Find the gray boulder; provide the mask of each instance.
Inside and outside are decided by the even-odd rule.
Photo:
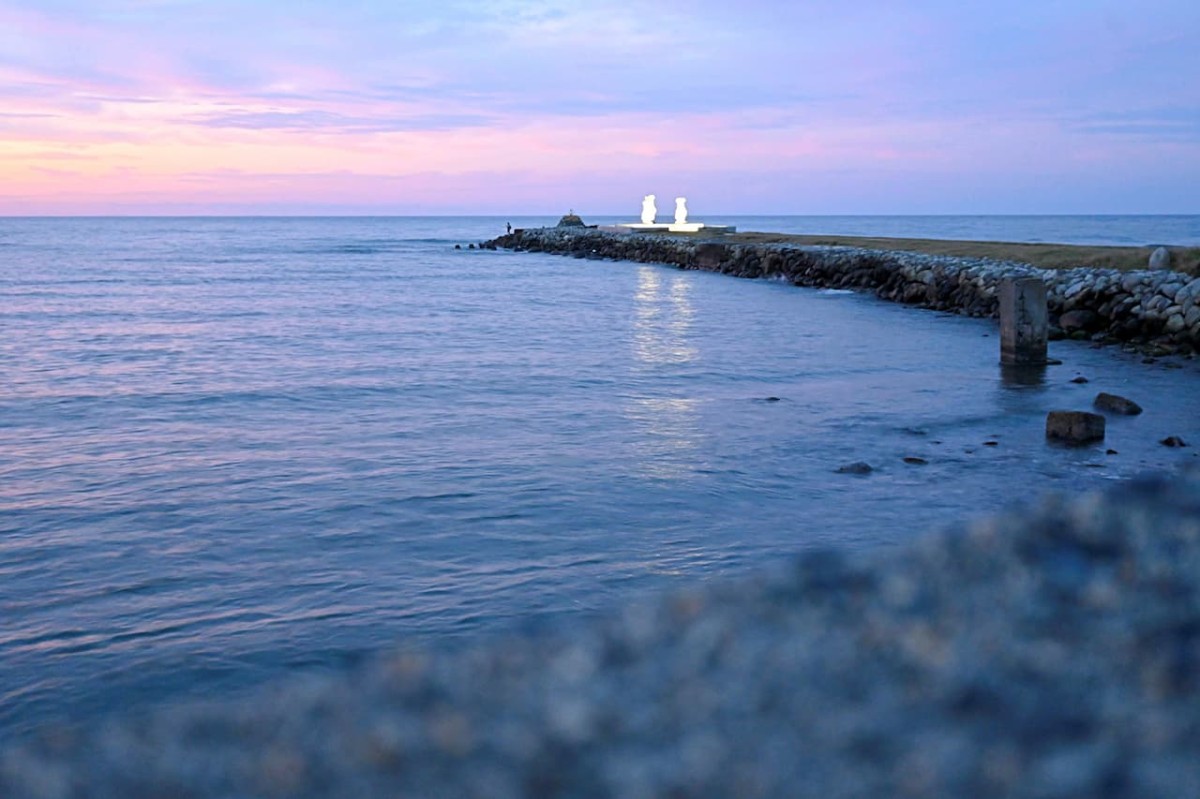
[[[1121,415],[1137,415],[1143,412],[1142,407],[1132,400],[1113,394],[1102,392],[1097,395],[1094,401],[1094,405],[1097,409]]]
[[[728,247],[715,243],[701,243],[696,246],[693,252],[693,258],[695,263],[699,268],[707,270],[715,270],[730,259],[730,252]]]
[[[1103,440],[1105,436],[1105,419],[1102,415],[1080,411],[1049,411],[1046,422],[1046,438],[1073,445],[1082,445]]]
[[[1078,331],[1084,331],[1089,332],[1095,328],[1099,319],[1095,312],[1084,309],[1070,311],[1062,314],[1059,320],[1059,326],[1063,332],[1069,334]]]
[[[843,465],[836,470],[837,473],[861,475],[869,474],[873,471],[873,467],[869,464],[865,462],[860,461]]]
[[[1165,247],[1159,245],[1151,254],[1148,261],[1148,268],[1152,270],[1162,270],[1169,269],[1171,264],[1171,252]]]

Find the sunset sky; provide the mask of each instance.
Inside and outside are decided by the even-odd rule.
[[[1014,0],[1007,2],[858,0],[573,2],[314,0],[0,0],[0,214],[338,214],[543,213],[638,214],[642,194],[688,195],[691,207],[715,213],[1200,213],[1200,1]]]

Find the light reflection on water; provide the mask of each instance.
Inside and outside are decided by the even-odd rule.
[[[1175,371],[1067,341],[1051,347],[1065,363],[1028,382],[1002,373],[993,323],[928,314],[871,299],[658,267],[451,249],[463,223],[387,220],[0,220],[7,245],[0,280],[0,737],[26,731],[39,721],[248,686],[298,668],[339,666],[392,641],[495,630],[541,618],[600,612],[634,592],[756,567],[808,546],[887,546],[944,521],[984,513],[1051,488],[1075,490],[1193,458],[1195,451],[1160,447],[1167,434],[1199,439],[1200,380],[1193,362]],[[1048,409],[1088,406],[1099,389],[1128,395],[1147,408],[1141,417],[1111,420],[1106,447],[1071,451],[1045,446],[1042,426]],[[877,467],[867,478],[833,474],[838,465],[860,459]],[[905,456],[926,457],[928,466],[908,467]],[[1079,371],[1092,380],[1086,387],[1068,382]]]
[[[664,288],[664,276],[657,267],[640,267],[637,271],[638,282],[635,297],[635,318],[634,353],[638,361],[651,367],[691,363],[697,359],[698,353],[694,343],[689,337],[694,311],[689,302],[689,283],[685,277],[671,274],[668,286]]]
[[[700,354],[689,336],[695,312],[689,300],[690,284],[687,278],[678,274],[671,275],[660,268],[643,266],[637,269],[637,289],[635,299],[634,355],[637,363],[651,370],[678,368],[696,361]],[[639,459],[639,473],[647,477],[665,479],[682,477],[696,468],[693,456],[699,445],[702,433],[697,416],[699,399],[684,397],[662,397],[630,396],[625,406],[627,417],[636,424],[637,434],[633,445]]]
[[[699,400],[680,398],[633,398],[627,408],[628,417],[634,422],[640,435],[634,445],[639,457],[640,474],[648,477],[666,479],[685,477],[700,467],[697,452],[702,442],[702,432],[698,420]]]

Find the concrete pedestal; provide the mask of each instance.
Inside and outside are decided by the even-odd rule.
[[[1043,365],[1047,362],[1048,316],[1045,282],[1038,278],[1011,278],[1003,281],[1000,286],[999,305],[1001,336],[1001,364],[1008,366]]]
[[[671,225],[666,223],[619,223],[616,227],[639,232],[665,232],[670,230]]]
[[[720,225],[710,225],[703,223],[666,224],[662,223],[649,224],[637,223],[623,223],[615,225],[600,226],[599,229],[605,232],[620,233],[629,233],[633,232],[642,233],[658,233],[707,234],[721,235],[736,232],[736,226]]]

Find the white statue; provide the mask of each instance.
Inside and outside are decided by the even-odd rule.
[[[686,198],[682,197],[677,197],[675,200],[676,205],[675,212],[675,224],[680,225],[686,224],[687,218]]]
[[[653,225],[657,211],[655,203],[655,195],[649,194],[644,197],[642,207],[641,220],[644,225]]]

